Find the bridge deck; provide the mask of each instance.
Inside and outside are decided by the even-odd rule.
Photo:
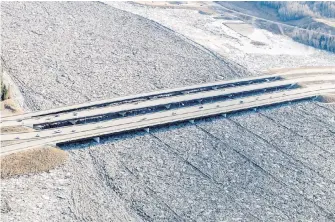
[[[62,129],[64,131],[59,134],[55,134],[53,130],[47,130],[35,133],[29,133],[13,135],[4,135],[3,140],[11,140],[13,136],[27,135],[26,136],[17,140],[22,142],[13,145],[3,146],[1,151],[1,155],[9,154],[18,150],[23,150],[47,144],[51,144],[55,145],[60,143],[92,138],[110,134],[123,132],[161,125],[204,117],[216,115],[229,112],[233,112],[247,109],[303,99],[313,97],[321,94],[335,91],[335,86],[330,84],[322,86],[318,85],[305,88],[294,89],[286,92],[279,92],[257,96],[252,96],[242,99],[244,100],[238,99],[228,101],[212,103],[173,110],[169,110],[162,112],[154,113],[138,116],[92,124],[82,125],[76,125]]]

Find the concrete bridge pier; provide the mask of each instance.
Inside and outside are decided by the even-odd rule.
[[[98,143],[100,143],[100,137],[94,137],[93,140]]]
[[[77,124],[78,120],[69,120],[69,122],[73,125]]]

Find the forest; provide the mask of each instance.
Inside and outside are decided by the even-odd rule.
[[[320,2],[284,2],[272,1],[274,2],[267,1],[263,1],[259,4],[266,6],[276,9],[280,19],[283,21],[294,20],[300,19],[306,17],[318,17],[335,18],[335,2],[328,1]]]

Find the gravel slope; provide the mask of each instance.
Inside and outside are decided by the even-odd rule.
[[[64,146],[70,154],[70,160],[66,165],[46,173],[9,179],[1,182],[3,204],[2,221],[300,221],[334,221],[335,206],[334,167],[335,139],[332,118],[335,114],[335,107],[314,102],[304,102],[253,113],[247,112],[225,118],[213,118],[190,124],[183,124],[155,129],[148,134],[140,132],[106,138],[99,144],[93,143],[75,144]],[[63,104],[71,104],[90,100],[216,80],[222,78],[226,79],[249,75],[244,69],[219,58],[157,24],[142,18],[99,3],[7,3],[2,3],[2,21],[3,56],[10,68],[9,72],[22,91],[30,110],[44,109]]]

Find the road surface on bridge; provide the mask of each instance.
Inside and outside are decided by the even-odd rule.
[[[132,117],[128,117],[101,122],[79,125],[75,125],[68,127],[59,128],[60,132],[55,134],[55,129],[51,130],[43,130],[39,132],[12,134],[2,134],[2,141],[11,141],[15,140],[18,143],[1,147],[1,155],[6,155],[14,152],[41,146],[49,144],[54,145],[61,143],[99,137],[100,136],[123,132],[172,123],[188,120],[193,120],[199,118],[254,108],[272,105],[287,102],[314,97],[326,93],[335,92],[335,88],[334,84],[318,84],[316,85],[311,85],[305,88],[292,89],[288,91],[271,93],[220,102],[205,104],[173,110],[169,110]]]
[[[69,113],[62,113],[54,115],[49,115],[38,117],[27,118],[21,121],[13,120],[4,121],[1,123],[1,127],[13,126],[17,126],[21,125],[26,126],[31,126],[39,124],[53,123],[57,122],[72,121],[92,117],[96,117],[114,113],[119,113],[124,114],[129,111],[147,108],[154,108],[160,106],[167,106],[173,104],[218,97],[221,96],[237,95],[235,94],[254,92],[260,90],[265,90],[282,87],[289,87],[294,84],[328,80],[329,81],[335,81],[335,75],[318,75],[316,76],[312,76],[287,80],[279,80],[277,81],[260,83],[243,86],[239,86],[214,90],[176,96],[158,98],[130,103],[99,108],[93,108],[85,110],[68,112]]]
[[[334,74],[334,68],[323,68],[325,69],[311,70],[301,70],[301,69],[268,75],[252,77],[241,79],[220,81],[218,82],[201,84],[197,85],[183,87],[158,91],[140,94],[121,97],[103,100],[97,101],[88,102],[69,106],[65,106],[52,109],[33,112],[29,112],[24,114],[9,116],[1,118],[1,122],[12,120],[21,120],[29,118],[53,114],[63,112],[67,112],[73,110],[83,109],[98,106],[105,104],[116,103],[131,100],[135,100],[141,98],[149,97],[153,97],[164,94],[169,94],[179,92],[195,90],[199,90],[205,88],[223,86],[228,86],[231,84],[248,84],[248,83],[272,81],[283,79],[290,79],[300,77],[307,77],[311,75],[315,76],[323,74]]]

